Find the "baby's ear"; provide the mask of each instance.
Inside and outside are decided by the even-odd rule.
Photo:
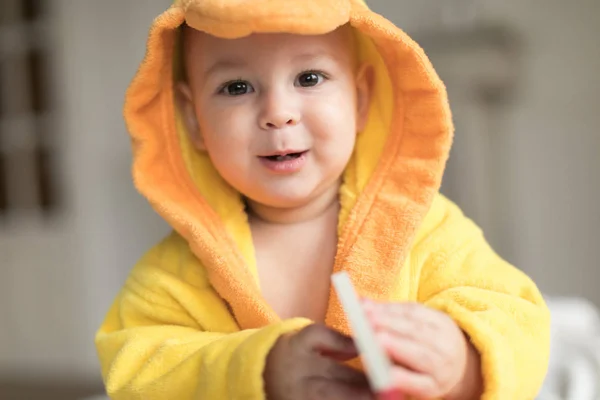
[[[190,139],[195,148],[200,151],[206,151],[205,144],[201,133],[195,111],[192,92],[188,84],[184,82],[178,82],[175,86],[175,95],[176,103],[181,113],[182,118]]]
[[[365,129],[368,119],[371,100],[374,84],[374,70],[373,66],[367,63],[361,64],[356,75],[357,99],[357,131],[360,132]]]

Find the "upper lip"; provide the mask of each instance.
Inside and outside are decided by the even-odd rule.
[[[259,157],[265,157],[282,156],[292,154],[296,154],[305,152],[308,150],[299,150],[289,149],[291,150],[286,150],[276,151],[266,154],[259,155]]]

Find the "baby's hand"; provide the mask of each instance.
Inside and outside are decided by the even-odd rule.
[[[321,325],[310,325],[297,333],[283,336],[277,342],[269,354],[265,368],[264,375],[266,395],[269,400],[373,400],[365,375],[338,362],[351,359],[358,355],[351,339]]]
[[[364,300],[364,307],[380,341],[396,365],[393,374],[396,387],[406,394],[421,399],[478,399],[481,394],[481,379],[479,354],[454,321],[446,314],[417,303],[376,303]]]

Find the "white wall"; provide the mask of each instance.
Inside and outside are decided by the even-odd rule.
[[[505,186],[493,205],[498,214],[489,216],[497,225],[488,225],[490,233],[503,255],[533,276],[543,290],[551,294],[580,294],[600,305],[600,264],[597,250],[600,246],[600,211],[598,207],[600,196],[600,114],[598,106],[600,99],[600,54],[598,50],[600,2],[596,0],[579,0],[571,3],[560,0],[536,1],[465,1],[443,2],[424,0],[414,7],[415,1],[370,0],[372,8],[392,19],[410,33],[420,34],[440,28],[444,12],[458,8],[456,23],[467,25],[472,22],[491,21],[503,23],[521,35],[522,51],[519,68],[517,92],[511,104],[496,113],[503,130],[479,134],[502,136],[482,139],[484,143],[494,142],[491,152],[499,162],[492,176],[503,175]],[[476,182],[458,174],[450,174],[445,179],[454,186],[464,187],[464,193],[477,191]],[[453,161],[466,155],[455,150],[452,163],[468,163],[464,160]],[[474,167],[482,164],[474,157],[469,159]],[[473,207],[467,207],[466,212],[472,215],[478,212]],[[457,141],[461,140],[461,132],[457,130]]]
[[[519,238],[515,243],[515,260],[534,276],[542,288],[551,293],[569,294],[577,293],[587,297],[600,306],[600,262],[597,254],[600,243],[600,138],[598,127],[600,123],[600,53],[599,49],[600,27],[600,3],[596,0],[579,0],[575,2],[549,1],[509,2],[487,2],[489,13],[508,21],[524,34],[526,55],[518,99],[507,115],[506,130],[511,136],[509,152],[506,158],[510,173],[514,178],[514,232]]]
[[[83,298],[72,300],[81,302],[85,310],[78,328],[87,345],[80,350],[85,367],[90,371],[97,372],[93,336],[116,293],[133,264],[149,246],[167,233],[167,228],[132,186],[130,144],[122,117],[124,93],[144,54],[147,33],[153,19],[170,4],[170,0],[135,1],[107,0],[99,1],[63,0],[58,3],[57,14],[62,54],[65,109],[69,135],[68,141],[70,145],[69,160],[77,219],[77,229],[80,233],[82,282],[85,292]]]
[[[45,228],[21,226],[0,237],[0,261],[3,266],[3,278],[0,282],[2,325],[0,329],[0,375],[22,374],[74,379],[89,377],[98,379],[99,373],[93,340],[94,334],[129,269],[147,248],[168,232],[166,225],[155,215],[146,202],[133,188],[130,170],[130,146],[122,116],[124,92],[144,54],[147,31],[154,17],[169,6],[170,0],[123,1],[119,0],[57,0],[51,3],[50,35],[53,45],[56,104],[61,152],[60,177],[65,185],[66,214]]]

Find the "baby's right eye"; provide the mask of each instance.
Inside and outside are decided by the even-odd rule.
[[[254,90],[251,84],[245,81],[234,81],[228,83],[224,85],[220,91],[220,93],[229,96],[237,96],[242,95],[253,92]]]

